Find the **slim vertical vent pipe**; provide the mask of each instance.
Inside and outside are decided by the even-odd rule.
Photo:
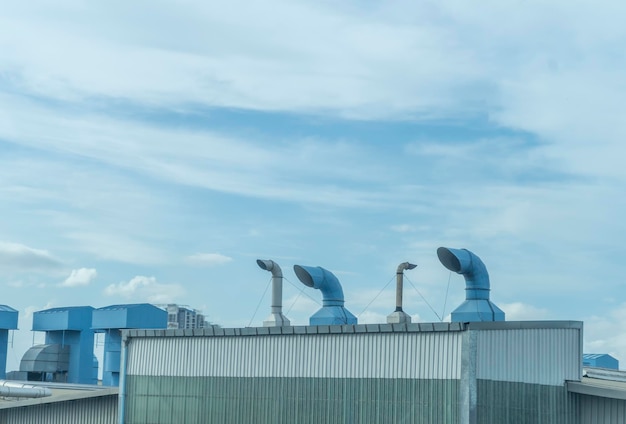
[[[403,311],[403,281],[404,271],[413,269],[417,267],[417,265],[408,262],[404,262],[399,264],[396,271],[396,307],[395,311],[391,314],[387,316],[387,323],[393,324],[402,323],[411,323],[411,317]]]
[[[260,259],[256,261],[258,265],[261,269],[272,272],[272,293],[271,314],[263,323],[264,327],[273,327],[290,326],[290,321],[282,314],[282,291],[283,275],[280,266],[271,260],[262,260]]]

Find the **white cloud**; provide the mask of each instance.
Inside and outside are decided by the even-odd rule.
[[[130,299],[155,303],[168,303],[173,302],[185,294],[184,288],[177,284],[162,284],[157,282],[155,277],[137,276],[126,282],[121,282],[117,284],[111,284],[104,289],[104,294],[108,296],[116,296],[126,299]]]
[[[97,277],[97,273],[96,269],[90,268],[81,268],[79,269],[72,270],[70,274],[60,285],[64,287],[68,287],[87,286]]]
[[[0,266],[25,270],[48,270],[60,267],[62,265],[61,261],[53,256],[46,250],[32,248],[21,244],[4,242],[0,242]]]
[[[190,263],[196,265],[214,266],[221,265],[231,262],[233,259],[230,257],[223,255],[219,253],[198,253],[189,256],[185,259]]]
[[[549,317],[549,310],[542,308],[538,308],[531,305],[520,302],[516,302],[512,303],[497,304],[505,313],[505,317],[507,321],[529,321],[544,320]]]

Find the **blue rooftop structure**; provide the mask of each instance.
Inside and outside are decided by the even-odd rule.
[[[144,303],[140,304],[113,305],[96,309],[93,312],[93,317],[92,328],[97,332],[105,332],[103,375],[103,385],[110,386],[115,386],[119,385],[119,380],[121,353],[121,329],[144,329],[167,328],[167,312],[153,305]]]
[[[4,379],[6,376],[6,365],[8,342],[8,330],[13,330],[17,329],[18,319],[18,311],[6,305],[0,305],[0,379]]]
[[[53,308],[33,313],[32,331],[42,331],[46,332],[45,345],[57,344],[62,347],[69,346],[69,368],[67,372],[67,382],[82,384],[97,384],[97,375],[94,379],[94,357],[93,353],[94,335],[92,328],[92,315],[94,308],[90,306],[81,306],[77,307],[67,307]]]
[[[353,314],[344,307],[345,300],[342,288],[340,283],[336,276],[331,272],[321,267],[294,265],[294,271],[299,280],[305,285],[322,291],[323,301],[322,307],[309,319],[310,325],[330,325],[357,324],[358,320]]]
[[[486,267],[480,258],[472,252],[466,249],[457,249],[438,247],[437,254],[440,262],[448,269],[464,276],[466,284],[466,300],[451,313],[451,322],[505,321],[505,313],[492,302],[491,303],[489,294],[490,290],[490,282],[488,273]]]
[[[608,354],[583,354],[583,367],[592,367],[619,370],[619,361],[615,358]]]

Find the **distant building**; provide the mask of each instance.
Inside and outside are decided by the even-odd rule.
[[[590,367],[610,369],[619,370],[619,361],[615,358],[608,354],[583,354],[583,367]]]
[[[168,304],[165,308],[168,314],[167,329],[184,329],[205,328],[211,325],[205,319],[204,315],[198,310],[174,304]]]

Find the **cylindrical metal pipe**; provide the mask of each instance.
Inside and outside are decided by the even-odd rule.
[[[276,327],[289,326],[290,322],[282,313],[282,297],[283,275],[280,266],[272,260],[262,260],[258,259],[257,263],[260,268],[272,272],[272,294],[271,313],[267,320],[263,321],[263,325],[267,327]]]
[[[19,383],[12,381],[0,380],[0,396],[9,397],[36,398],[51,396],[51,391],[49,388],[36,386],[28,384]]]
[[[417,265],[408,262],[404,262],[399,264],[397,268],[396,275],[396,307],[395,312],[403,312],[403,276],[404,270],[409,270],[414,269]]]
[[[257,262],[258,266],[263,269],[272,273],[272,298],[271,309],[272,313],[278,314],[282,313],[282,283],[283,275],[280,266],[271,260],[262,260],[258,259]]]

